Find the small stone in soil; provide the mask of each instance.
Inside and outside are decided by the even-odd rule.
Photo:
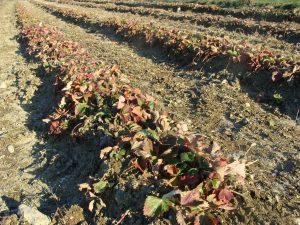
[[[295,220],[295,224],[298,225],[300,225],[300,218],[296,218]]]
[[[10,144],[7,148],[7,149],[11,154],[14,153],[15,150],[13,146],[11,145]]]
[[[35,209],[23,204],[21,204],[18,208],[18,215],[27,222],[32,225],[47,225],[51,222],[49,218],[36,209]]]
[[[0,85],[0,89],[6,89],[7,87],[6,83],[2,82]]]

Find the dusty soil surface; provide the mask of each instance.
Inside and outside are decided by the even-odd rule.
[[[193,24],[198,24],[207,27],[215,26],[220,28],[224,28],[230,31],[238,31],[242,33],[251,35],[257,32],[258,33],[263,35],[267,37],[271,34],[279,39],[283,40],[287,42],[296,44],[299,40],[300,24],[291,21],[278,23],[274,22],[269,22],[250,19],[242,19],[243,24],[237,23],[240,20],[238,18],[226,15],[226,16],[215,15],[207,13],[197,13],[180,11],[178,12],[174,12],[170,10],[164,9],[158,9],[142,7],[134,7],[126,6],[121,3],[100,4],[88,2],[84,2],[70,1],[68,4],[80,5],[85,7],[96,8],[104,9],[108,11],[112,11],[124,13],[129,13],[143,15],[150,15],[156,18],[165,19],[169,19],[175,21],[187,21]],[[276,31],[275,32],[274,28],[281,28]],[[276,32],[280,30],[284,32]],[[248,27],[243,25],[248,24]],[[288,32],[289,28],[291,32]],[[213,20],[208,20],[213,18]]]
[[[35,177],[29,171],[31,166],[39,168],[40,164],[34,163],[36,156],[33,155],[33,147],[44,142],[37,137],[36,133],[27,126],[28,120],[31,117],[23,106],[24,103],[30,105],[30,101],[40,82],[38,78],[33,74],[34,65],[27,65],[23,58],[19,52],[19,46],[15,38],[18,33],[15,22],[14,8],[15,4],[13,1],[1,1],[0,11],[1,19],[0,23],[1,25],[0,37],[1,41],[0,48],[0,55],[1,59],[0,64],[1,99],[0,116],[0,179],[0,189],[1,201],[0,206],[1,216],[17,208],[17,202],[30,197],[30,203],[39,205],[39,200],[44,184],[37,178],[33,183],[29,182]],[[26,168],[28,168],[26,172],[20,172]]]
[[[57,216],[57,210],[60,206],[62,211],[75,203],[79,203],[83,197],[78,191],[78,184],[84,182],[88,176],[84,171],[91,171],[94,167],[93,161],[96,157],[92,153],[96,152],[93,144],[75,145],[68,138],[56,139],[49,137],[42,121],[51,111],[55,98],[52,84],[54,80],[50,77],[45,77],[43,72],[35,61],[24,54],[24,45],[17,42],[18,31],[16,22],[15,9],[16,1],[4,1],[0,1],[0,37],[1,41],[0,46],[0,103],[0,192],[0,224],[23,224],[21,219],[16,216],[18,206],[22,203],[39,210],[50,217]],[[79,212],[77,218],[84,218],[82,213]]]
[[[293,44],[288,43],[282,40],[271,35],[262,35],[258,33],[254,33],[251,35],[244,34],[242,30],[238,29],[232,30],[234,31],[229,31],[221,27],[215,26],[205,27],[204,25],[198,24],[185,20],[177,21],[171,20],[164,18],[156,18],[153,16],[141,16],[136,14],[128,13],[122,13],[118,12],[106,11],[102,8],[93,8],[81,6],[73,5],[73,1],[68,4],[61,4],[50,2],[43,1],[50,5],[55,5],[63,7],[70,7],[71,4],[74,9],[79,11],[83,11],[87,13],[91,16],[100,21],[107,20],[108,18],[112,18],[129,19],[136,20],[142,23],[153,23],[158,26],[165,27],[169,29],[176,29],[184,32],[197,34],[202,35],[200,34],[208,35],[214,37],[228,37],[232,44],[237,43],[235,44],[246,42],[252,44],[256,47],[265,47],[269,48],[273,51],[287,56],[288,57],[294,57],[299,59],[299,54],[300,50],[299,45]],[[105,5],[101,4],[101,7],[105,7]],[[74,2],[74,4],[78,4],[78,2]]]
[[[237,195],[240,203],[236,211],[220,215],[226,224],[299,224],[300,216],[300,182],[300,127],[297,123],[297,113],[300,107],[299,84],[292,87],[271,84],[258,77],[240,81],[228,71],[205,73],[198,71],[190,71],[172,64],[158,49],[148,49],[140,43],[127,43],[110,31],[97,29],[84,25],[71,23],[54,16],[28,2],[23,3],[43,24],[55,26],[70,39],[78,42],[84,46],[95,56],[107,63],[120,65],[123,75],[122,80],[159,98],[169,109],[176,121],[182,120],[190,124],[191,129],[207,136],[221,145],[226,154],[234,158],[243,157],[254,164],[248,167],[248,180],[246,186]],[[21,200],[20,190],[28,188],[31,192],[24,197],[29,203],[38,204],[41,211],[54,218],[54,223],[63,224],[73,224],[85,220],[89,223],[108,224],[120,218],[120,212],[125,212],[128,204],[134,205],[133,210],[140,209],[143,202],[141,200],[149,189],[145,184],[141,185],[142,195],[133,195],[133,188],[120,186],[120,190],[111,193],[106,202],[109,208],[97,217],[83,216],[82,208],[75,206],[70,208],[71,204],[82,203],[83,196],[77,191],[77,185],[87,179],[88,175],[105,170],[107,165],[102,164],[101,168],[97,167],[97,150],[91,142],[83,145],[75,145],[66,137],[54,140],[46,135],[41,121],[52,109],[52,105],[55,99],[54,92],[51,87],[51,78],[43,77],[43,71],[31,60],[20,52],[18,44],[13,38],[17,33],[14,11],[14,2],[6,1],[1,18],[1,39],[6,40],[0,52],[6,60],[0,62],[1,84],[6,83],[3,99],[7,102],[1,106],[2,121],[1,126],[6,123],[7,132],[1,135],[1,159],[1,179],[7,178],[5,182],[1,182],[0,187],[5,212],[5,216],[13,214],[17,206],[7,206],[6,195],[17,205]],[[131,217],[124,221],[124,224],[149,224],[138,211],[133,211]],[[284,103],[276,103],[271,95],[275,89],[280,91],[284,97]],[[26,133],[23,138],[31,142],[20,142],[23,137],[17,136],[22,129]],[[57,212],[57,208],[68,211],[63,218]],[[161,219],[153,224],[170,224],[170,221]],[[100,11],[103,17],[120,15]],[[14,153],[9,153],[7,145],[14,145]],[[117,163],[111,163],[116,167],[110,169],[118,171]],[[74,213],[80,215],[72,221]],[[45,188],[38,189],[38,185]]]

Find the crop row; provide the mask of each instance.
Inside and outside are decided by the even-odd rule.
[[[206,212],[213,212],[219,209],[233,209],[233,197],[232,188],[244,183],[245,175],[245,162],[236,160],[230,163],[220,152],[220,147],[215,143],[209,143],[205,137],[188,131],[187,126],[183,123],[175,123],[152,96],[142,93],[142,91],[123,84],[119,80],[120,69],[116,65],[112,66],[103,65],[92,57],[87,50],[76,43],[66,39],[60,32],[53,28],[42,25],[21,4],[17,8],[18,19],[21,29],[21,40],[28,44],[27,53],[38,56],[47,74],[55,76],[56,80],[55,86],[60,100],[55,112],[46,119],[49,124],[51,133],[55,135],[70,134],[75,138],[84,138],[88,136],[95,136],[101,145],[100,159],[105,160],[111,159],[120,160],[124,167],[133,168],[144,174],[151,180],[159,179],[157,190],[160,196],[147,196],[144,205],[144,215],[150,217],[162,214],[170,210],[177,211],[177,217],[182,221],[199,223],[200,217],[206,216]],[[91,211],[97,203],[103,203],[101,199],[108,189],[113,188],[117,178],[113,175],[105,174],[104,176],[93,180],[88,184],[83,184],[79,187],[85,191],[90,200],[90,207]],[[208,218],[217,221],[215,217]]]
[[[238,9],[230,8],[223,8],[215,5],[211,5],[188,3],[181,3],[151,2],[132,2],[112,1],[108,3],[115,3],[113,4],[119,5],[133,7],[158,8],[159,9],[171,10],[175,12],[180,8],[181,11],[190,11],[198,13],[209,13],[215,15],[222,15],[227,16],[229,15],[240,18],[253,18],[259,20],[264,20],[280,22],[285,21],[292,21],[300,23],[300,17],[299,12],[286,10],[266,8],[249,8],[251,7]],[[90,2],[98,4],[103,4],[102,1],[88,0],[86,2]],[[75,0],[75,1],[83,2],[79,0]],[[109,2],[105,1],[103,2],[107,3]]]
[[[206,26],[206,27],[213,26],[220,26],[225,28],[229,30],[235,30],[242,29],[244,33],[250,34],[258,32],[257,33],[278,36],[282,36],[279,38],[292,43],[297,43],[300,39],[300,26],[289,22],[279,23],[275,23],[263,21],[257,21],[249,19],[243,19],[231,17],[226,17],[217,15],[205,14],[195,14],[173,13],[169,11],[157,9],[149,9],[142,7],[134,7],[120,6],[113,4],[108,5],[104,4],[85,3],[72,1],[68,4],[77,4],[81,6],[101,8],[109,11],[113,11],[123,13],[128,13],[137,14],[145,16],[149,16],[150,15],[157,18],[164,18],[174,20],[187,20],[193,23]]]
[[[261,48],[257,49],[247,43],[231,44],[229,39],[223,38],[219,38],[203,35],[188,34],[175,30],[169,30],[163,27],[157,26],[151,23],[146,24],[131,20],[120,20],[115,18],[104,21],[98,21],[99,25],[113,28],[119,34],[126,38],[139,38],[149,45],[160,45],[169,54],[193,64],[201,62],[206,62],[215,57],[219,57],[228,64],[231,63],[242,65],[251,72],[268,71],[273,81],[286,80],[290,82],[300,75],[300,62],[296,62],[291,59],[285,57],[274,53],[266,49]],[[93,16],[87,14],[71,8],[57,6],[39,3],[45,8],[61,15],[76,19],[81,18],[82,23],[94,19]]]

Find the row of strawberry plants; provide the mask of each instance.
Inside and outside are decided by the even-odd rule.
[[[91,3],[70,1],[69,4],[73,4],[88,7],[96,8],[100,8],[104,9],[108,11],[113,11],[123,13],[128,13],[137,14],[141,15],[146,16],[150,15],[157,18],[165,18],[173,20],[188,20],[193,23],[206,26],[220,26],[225,28],[231,30],[243,29],[243,32],[249,34],[255,33],[257,32],[261,34],[270,34],[276,36],[281,36],[280,38],[289,42],[294,43],[299,42],[300,36],[299,29],[300,31],[300,26],[297,24],[293,24],[289,22],[281,23],[275,23],[263,21],[257,21],[249,19],[243,19],[231,17],[226,17],[217,15],[205,14],[193,14],[173,13],[169,11],[157,9],[149,9],[142,7],[131,7],[114,5],[100,4],[102,5]]]
[[[177,30],[169,30],[163,27],[156,26],[152,23],[144,24],[137,21],[129,20],[110,19],[106,21],[98,21],[99,25],[114,28],[116,32],[126,38],[142,38],[144,42],[150,45],[159,45],[163,47],[163,49],[174,56],[184,58],[185,60],[189,59],[189,62],[196,62],[207,61],[215,57],[221,57],[229,62],[231,62],[242,65],[246,65],[246,68],[253,72],[266,71],[270,72],[270,76],[273,81],[286,80],[291,83],[297,78],[298,79],[300,72],[300,63],[281,55],[272,52],[266,49],[261,48],[257,49],[253,46],[246,43],[242,43],[234,45],[226,38],[219,38],[203,35],[186,34]],[[39,3],[42,6],[61,15],[68,14],[69,17],[76,13],[78,18],[83,13],[71,8],[57,6]],[[88,19],[84,16],[82,16],[81,21],[85,22],[89,20],[94,20],[93,16],[88,15]]]
[[[223,8],[215,5],[211,5],[188,3],[181,3],[177,2],[173,3],[159,2],[140,2],[118,1],[113,1],[109,2],[118,5],[133,7],[137,7],[154,8],[177,11],[180,7],[181,11],[190,11],[198,13],[209,13],[215,15],[225,15],[223,16],[231,15],[235,17],[244,18],[253,18],[259,20],[263,20],[279,22],[286,21],[292,21],[300,23],[300,17],[299,13],[290,10],[286,10],[265,8],[241,8],[237,9],[231,8]],[[98,4],[103,4],[103,1],[88,0],[84,2],[90,2]],[[73,0],[78,1],[80,0]],[[107,1],[104,2],[107,3]]]
[[[159,184],[165,188],[157,187],[157,191],[161,196],[149,196],[145,199],[144,208],[144,215],[151,217],[163,214],[172,209],[177,212],[182,223],[189,222],[199,224],[199,220],[209,212],[215,212],[221,209],[233,209],[233,188],[244,183],[245,177],[245,161],[241,162],[237,160],[230,163],[220,152],[219,146],[215,143],[209,143],[203,136],[188,131],[187,127],[181,123],[174,123],[155,98],[144,93],[140,90],[121,83],[118,79],[121,70],[116,66],[110,67],[102,64],[93,58],[86,49],[74,42],[68,40],[60,33],[56,29],[39,24],[38,19],[33,18],[23,5],[18,5],[17,10],[19,24],[21,25],[21,36],[23,41],[27,43],[29,53],[38,57],[47,73],[56,77],[56,88],[61,99],[56,111],[45,120],[49,123],[51,133],[58,135],[69,133],[74,137],[82,137],[93,135],[98,138],[105,148],[100,151],[100,159],[115,158],[119,160],[130,158],[130,162],[122,161],[129,167],[145,173],[152,174],[151,179],[160,179]],[[88,184],[83,184],[79,187],[85,190],[91,201],[90,210],[98,202],[102,202],[101,198],[110,187],[108,180],[114,179],[106,175],[93,180]],[[214,221],[218,220],[214,217],[210,217]]]

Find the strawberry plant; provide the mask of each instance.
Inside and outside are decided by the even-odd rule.
[[[298,31],[298,25],[296,24],[284,22],[282,23],[275,23],[264,21],[249,19],[243,19],[231,17],[225,17],[221,15],[215,15],[204,13],[199,14],[185,13],[180,13],[180,14],[161,9],[148,8],[142,7],[133,7],[118,5],[113,5],[86,3],[77,3],[77,5],[90,7],[95,8],[100,8],[109,11],[114,11],[122,13],[127,13],[138,14],[144,16],[152,16],[156,18],[165,18],[177,21],[178,20],[188,20],[193,23],[197,23],[206,26],[211,26],[213,25],[220,26],[220,25],[230,30],[234,29],[235,30],[239,28],[242,29],[246,33],[253,33],[258,32],[262,34],[271,34],[275,36],[281,35],[284,40],[294,43],[294,39],[299,36]],[[289,36],[293,36],[295,38],[290,39]]]
[[[176,12],[179,7],[183,11],[191,11],[197,13],[207,13],[215,15],[232,15],[232,16],[244,19],[247,18],[254,18],[259,20],[280,21],[280,22],[287,21],[294,21],[298,23],[300,22],[300,18],[299,13],[297,14],[290,10],[285,10],[265,8],[256,8],[251,7],[238,9],[232,8],[225,8],[210,4],[203,4],[195,3],[197,4],[190,3],[174,2],[170,3],[166,2],[119,2],[115,2],[115,5],[122,6],[126,6],[134,8],[139,7],[143,7],[149,9],[154,8],[158,9],[162,9]],[[99,1],[92,1],[93,2],[99,4]],[[91,0],[87,1],[91,2]]]
[[[177,30],[169,30],[163,27],[156,26],[152,23],[148,24],[141,24],[140,22],[131,20],[121,20],[113,18],[107,21],[98,21],[101,26],[114,28],[115,32],[128,39],[135,38],[142,38],[148,45],[159,45],[169,54],[182,57],[191,64],[197,62],[202,61],[206,62],[218,56],[224,56],[229,61],[243,65],[252,72],[257,72],[265,70],[270,72],[270,77],[274,82],[282,80],[293,81],[300,73],[300,63],[287,58],[278,54],[275,54],[268,50],[260,48],[258,49],[246,43],[242,43],[237,45],[230,44],[230,40],[226,38],[220,38],[203,35],[199,38],[199,35],[184,33]],[[79,12],[73,9],[66,10],[65,7],[61,7],[38,3],[49,10],[60,14],[63,16],[67,13],[69,17],[73,17],[72,15],[78,13],[74,18],[77,21],[79,16],[83,21],[87,21],[86,15],[82,16]],[[91,21],[93,18],[88,15],[88,17]]]
[[[17,8],[18,19],[21,29],[20,33],[22,40],[28,44],[27,52],[38,57],[48,75],[55,75],[57,93],[61,100],[57,106],[56,111],[45,120],[49,125],[50,132],[54,135],[70,134],[75,140],[93,135],[105,143],[100,153],[100,160],[121,160],[126,157],[130,159],[125,166],[144,174],[148,174],[151,179],[158,179],[171,191],[160,196],[148,195],[144,201],[144,216],[151,217],[162,215],[171,210],[176,212],[178,221],[197,224],[204,219],[211,221],[218,221],[215,212],[221,209],[230,210],[234,209],[233,200],[234,196],[232,190],[239,185],[243,185],[246,177],[245,161],[232,161],[221,155],[219,146],[210,142],[201,135],[189,132],[170,118],[161,105],[154,97],[144,93],[139,89],[133,88],[118,81],[120,71],[117,65],[111,66],[103,65],[92,57],[85,48],[76,43],[66,39],[63,35],[54,28],[38,25],[36,21],[20,3]],[[90,198],[89,209],[93,211],[95,202],[103,205],[102,196],[111,186],[108,180],[114,179],[107,174],[92,180],[88,183],[80,185],[80,189]],[[208,46],[207,52],[212,51]],[[110,141],[106,142],[108,136]],[[175,41],[177,37],[175,32]]]

